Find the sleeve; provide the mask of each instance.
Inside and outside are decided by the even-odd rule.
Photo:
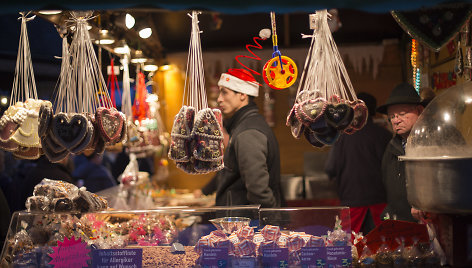
[[[217,173],[206,185],[201,188],[201,190],[204,195],[208,195],[213,193],[216,192],[217,188],[218,175],[221,173]]]
[[[247,192],[247,199],[253,204],[259,204],[263,207],[274,207],[276,204],[276,200],[272,191],[269,185],[269,174],[267,164],[266,162],[268,153],[267,142],[267,137],[260,131],[253,129],[249,129],[239,134],[235,142],[235,147],[236,157],[238,162],[240,175],[242,180],[245,185]]]

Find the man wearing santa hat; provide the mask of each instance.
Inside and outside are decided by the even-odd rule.
[[[215,178],[216,182],[216,205],[238,205],[259,204],[263,207],[281,207],[283,200],[280,184],[280,160],[278,142],[273,132],[262,115],[258,113],[258,108],[254,101],[254,97],[258,97],[259,85],[251,73],[243,69],[229,69],[228,72],[222,74],[218,83],[220,93],[217,102],[225,118],[224,125],[230,137],[224,156],[224,169],[219,172]]]

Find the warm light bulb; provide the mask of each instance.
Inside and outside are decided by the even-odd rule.
[[[135,20],[133,16],[129,14],[126,14],[125,19],[125,24],[128,29],[131,29],[135,24]]]
[[[0,101],[2,105],[6,105],[8,101],[7,97],[2,97]]]
[[[152,34],[152,29],[148,27],[146,28],[145,28],[139,31],[139,36],[144,39],[149,38]]]

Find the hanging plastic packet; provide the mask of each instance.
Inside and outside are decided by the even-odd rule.
[[[375,258],[374,257],[372,252],[369,248],[365,242],[364,241],[364,246],[361,254],[358,261],[359,267],[368,268],[376,268]]]
[[[378,268],[383,268],[392,267],[393,263],[393,261],[391,251],[385,240],[384,236],[381,237],[382,243],[376,253],[375,258],[377,265]]]
[[[404,254],[407,263],[407,267],[420,267],[423,265],[423,261],[421,257],[422,255],[421,251],[419,249],[419,243],[418,245],[419,239],[415,237],[414,236],[412,246],[409,247],[405,249]]]
[[[123,172],[119,177],[118,180],[122,185],[126,187],[129,186],[135,186],[138,180],[139,168],[137,160],[135,154],[130,154],[130,160],[128,164]]]
[[[406,267],[406,264],[407,262],[405,258],[405,240],[402,236],[401,238],[396,238],[396,241],[399,245],[396,250],[392,253],[393,267],[395,268],[399,268]]]

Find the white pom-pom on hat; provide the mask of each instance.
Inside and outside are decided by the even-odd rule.
[[[270,38],[271,36],[271,30],[267,28],[260,30],[259,34],[260,38],[265,39],[263,40]]]

